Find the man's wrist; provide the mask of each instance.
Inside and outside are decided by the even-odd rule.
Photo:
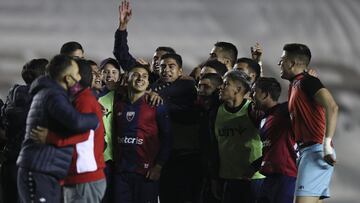
[[[333,149],[331,145],[332,141],[332,138],[326,137],[324,139],[324,144],[323,142],[324,146],[324,154],[326,154],[324,155],[333,154]]]
[[[125,31],[127,29],[127,25],[125,24],[121,24],[120,22],[118,29],[121,31]]]

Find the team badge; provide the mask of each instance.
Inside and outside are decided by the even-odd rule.
[[[126,118],[130,123],[132,121],[135,115],[135,112],[127,112],[126,117]]]

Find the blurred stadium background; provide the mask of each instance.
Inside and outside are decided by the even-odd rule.
[[[281,54],[283,44],[290,42],[298,42],[307,44],[314,54],[311,66],[317,70],[320,78],[333,94],[340,107],[340,112],[335,140],[338,160],[331,188],[332,198],[325,202],[334,203],[358,203],[360,187],[360,164],[359,157],[360,135],[360,68],[358,64],[360,56],[360,1],[354,0],[339,1],[335,0],[227,0],[220,1],[211,0],[132,0],[133,16],[129,26],[129,44],[131,53],[137,57],[150,59],[156,47],[161,45],[172,46],[183,56],[185,72],[189,73],[191,69],[208,57],[208,53],[216,41],[231,41],[239,48],[239,56],[250,56],[250,47],[259,41],[262,45],[264,50],[263,62],[265,75],[272,76],[280,80],[277,63]],[[118,24],[118,6],[121,0],[0,0],[0,98],[5,100],[9,88],[16,83],[22,83],[20,72],[23,65],[30,59],[40,57],[50,58],[57,53],[64,42],[76,40],[84,46],[86,57],[98,61],[108,57],[112,57],[113,37]],[[286,99],[287,82],[283,81],[283,100]]]

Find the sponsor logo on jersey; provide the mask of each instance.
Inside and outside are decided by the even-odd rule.
[[[127,111],[126,116],[127,121],[131,122],[135,116],[135,112],[131,111],[132,112],[128,112]]]
[[[219,129],[218,132],[218,136],[223,137],[225,137],[234,136],[238,134],[241,135],[245,130],[246,132],[246,128],[222,128],[224,129]]]
[[[123,144],[131,144],[142,145],[143,143],[143,139],[139,138],[127,137],[122,137],[118,138],[118,143]]]

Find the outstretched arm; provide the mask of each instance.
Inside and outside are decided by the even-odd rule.
[[[132,10],[130,4],[130,2],[125,0],[126,1],[122,1],[120,6],[119,7],[119,26],[115,34],[115,38],[113,54],[122,68],[126,71],[127,71],[136,63],[136,59],[129,53],[129,48],[127,42],[127,31],[126,31],[129,20],[130,21],[132,14]]]
[[[50,116],[55,119],[62,125],[67,128],[69,132],[76,133],[83,133],[91,129],[95,130],[99,126],[99,122],[100,122],[95,113],[81,113],[76,110],[65,96],[60,94],[58,95],[52,95],[49,99],[46,105]]]
[[[66,137],[58,135],[53,132],[50,131],[46,128],[39,126],[37,126],[37,127],[31,130],[30,137],[37,142],[43,144],[50,143],[48,144],[53,144],[58,147],[64,147],[73,145],[88,140],[90,133],[94,133],[93,129],[82,134],[70,135],[72,136]]]

